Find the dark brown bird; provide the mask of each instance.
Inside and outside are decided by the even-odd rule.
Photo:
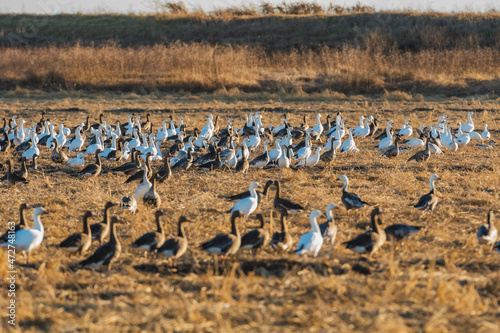
[[[382,212],[379,207],[375,207],[371,213],[371,224],[372,230],[367,231],[351,240],[341,244],[346,245],[346,248],[358,253],[369,253],[370,257],[379,250],[386,240],[386,235],[384,229],[380,226],[382,223],[380,216]]]
[[[156,189],[156,175],[155,173],[152,177],[151,182],[151,186],[148,191],[144,194],[143,198],[143,202],[145,206],[153,208],[158,208],[161,204],[161,198],[157,192]]]
[[[262,248],[264,248],[268,245],[270,241],[270,237],[269,232],[265,227],[265,223],[264,218],[262,214],[256,214],[256,219],[260,220],[260,227],[252,230],[244,234],[241,238],[241,242],[240,249],[249,249],[252,251],[252,255],[256,255],[257,251]]]
[[[15,185],[17,183],[22,183],[27,184],[28,182],[29,181],[25,178],[17,174],[12,172],[12,160],[8,160],[7,163],[8,170],[5,176],[5,180],[3,180],[7,182],[11,185]]]
[[[236,219],[240,217],[240,211],[234,211],[231,216],[231,233],[227,234],[219,234],[210,240],[201,244],[200,249],[212,254],[216,254],[221,255],[224,260],[227,255],[231,255],[236,253],[240,247],[241,239],[239,231],[237,226]]]
[[[101,161],[99,155],[102,152],[99,148],[95,153],[96,162],[92,164],[88,164],[84,169],[79,172],[79,176],[89,176],[89,178],[95,177],[99,175],[100,174],[102,169],[101,165]]]
[[[109,242],[102,245],[88,258],[79,263],[79,268],[82,268],[86,266],[90,266],[95,268],[103,265],[107,266],[108,272],[111,268],[111,264],[119,258],[121,253],[121,245],[118,236],[116,232],[116,223],[120,222],[117,217],[112,217],[110,229],[111,229],[110,240]]]
[[[162,210],[157,210],[155,213],[155,220],[157,228],[155,232],[149,232],[144,234],[132,243],[132,248],[138,248],[144,251],[146,255],[148,252],[155,253],[158,248],[162,246],[165,240],[164,226],[163,225],[160,218],[165,214]]]
[[[426,210],[432,212],[436,206],[438,202],[438,197],[436,193],[435,192],[434,181],[440,178],[436,174],[432,174],[429,179],[430,187],[430,191],[429,193],[424,195],[419,199],[418,203],[414,205],[414,207],[421,210],[426,211]]]
[[[161,247],[157,251],[158,255],[167,256],[165,257],[173,258],[175,266],[177,263],[177,259],[181,257],[186,251],[188,247],[188,243],[187,238],[185,233],[184,224],[186,222],[191,222],[183,216],[181,216],[178,221],[178,232],[176,237],[171,238],[165,241]]]
[[[101,223],[97,223],[93,224],[90,226],[91,230],[92,240],[98,240],[101,245],[102,243],[107,236],[109,232],[110,226],[110,220],[109,209],[113,207],[118,205],[118,204],[110,202],[105,203],[103,220]]]
[[[5,233],[0,236],[0,244],[6,244],[9,239],[8,235],[10,230],[10,234],[14,233],[21,229],[26,229],[27,227],[25,216],[25,210],[31,208],[29,204],[24,203],[22,204],[21,204],[19,209],[20,219],[20,223],[16,224],[13,229],[8,229]]]
[[[245,154],[241,154],[243,155],[243,158],[236,164],[235,169],[236,172],[247,173],[247,172],[249,168],[249,162]]]
[[[292,247],[293,243],[293,239],[292,235],[288,232],[288,228],[286,220],[288,214],[285,210],[281,214],[281,232],[276,232],[274,233],[270,242],[271,247],[278,253],[288,252]]]
[[[276,192],[275,197],[273,202],[274,210],[275,208],[278,212],[282,213],[286,211],[288,216],[291,213],[299,212],[304,210],[304,207],[299,204],[295,203],[288,199],[282,198],[280,196],[280,183],[278,180],[274,180],[272,184],[276,186]]]
[[[120,174],[132,175],[141,169],[142,164],[137,156],[140,154],[140,151],[137,151],[134,147],[131,151],[131,162],[128,162],[121,165],[117,167],[112,169],[112,173],[113,172]]]
[[[92,241],[91,229],[89,223],[89,218],[95,215],[90,211],[85,211],[83,218],[83,233],[78,232],[74,233],[67,238],[59,244],[59,247],[67,251],[71,254],[82,254],[86,252],[90,248]]]
[[[426,141],[426,147],[424,150],[420,151],[419,151],[409,158],[407,162],[413,161],[420,162],[424,162],[428,160],[430,158],[431,154],[430,149],[429,151],[430,138],[431,137],[427,136]]]
[[[157,179],[159,183],[162,183],[169,178],[172,174],[171,168],[170,165],[170,158],[165,156],[164,165],[157,173]]]
[[[60,151],[58,145],[58,140],[54,140],[52,141],[53,145],[53,149],[50,157],[53,162],[56,163],[60,164],[65,163],[68,159],[68,158],[65,153]]]

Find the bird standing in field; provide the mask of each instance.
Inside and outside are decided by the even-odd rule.
[[[83,218],[83,232],[78,232],[74,233],[67,238],[59,244],[59,248],[67,251],[71,254],[82,254],[86,252],[90,247],[92,242],[92,238],[91,231],[88,219],[95,215],[90,211],[85,211]]]
[[[487,220],[487,224],[483,225],[479,228],[477,233],[477,237],[479,244],[486,244],[490,246],[492,248],[494,247],[498,237],[498,230],[496,226],[494,224],[494,215],[493,211],[490,210],[488,213]]]
[[[148,253],[155,253],[158,248],[164,244],[165,238],[164,227],[159,218],[165,214],[162,210],[157,210],[155,213],[155,220],[157,228],[155,232],[149,232],[144,234],[132,243],[132,248],[138,248],[144,251],[147,256]]]
[[[429,179],[430,188],[430,192],[429,193],[424,195],[419,199],[418,203],[413,206],[416,208],[424,211],[428,211],[433,212],[438,202],[438,197],[436,193],[435,192],[434,181],[440,178],[436,174],[432,174]]]
[[[380,207],[375,207],[371,213],[371,224],[372,230],[367,231],[351,240],[343,243],[342,244],[346,245],[346,248],[361,254],[365,253],[369,253],[369,257],[379,250],[384,243],[386,239],[386,235],[384,229],[379,225],[383,223],[380,216],[383,212],[378,208]]]
[[[110,237],[110,241],[102,245],[88,258],[79,263],[79,268],[82,268],[86,266],[90,266],[95,268],[99,267],[103,265],[107,266],[108,272],[111,268],[111,264],[119,258],[121,253],[121,245],[118,236],[116,232],[116,223],[120,222],[117,217],[114,216],[111,220],[111,227],[110,225],[111,232]]]
[[[341,200],[344,205],[344,206],[348,215],[350,209],[357,209],[365,207],[365,205],[370,205],[370,204],[360,199],[360,198],[357,194],[348,192],[349,181],[346,175],[343,175],[339,176],[339,180],[342,180],[344,183]]]
[[[20,212],[20,223],[16,224],[12,230],[12,228],[8,228],[8,229],[5,233],[0,236],[0,245],[6,244],[9,239],[8,235],[14,233],[22,229],[27,229],[26,221],[25,216],[25,210],[31,208],[29,204],[24,203],[20,205],[19,214]]]
[[[236,253],[240,247],[241,239],[239,231],[237,226],[236,219],[241,217],[240,211],[233,211],[231,215],[231,233],[227,234],[219,234],[210,240],[201,244],[200,249],[212,254],[216,254],[221,255],[224,260],[227,255],[231,255]]]
[[[244,234],[241,238],[241,244],[240,249],[249,249],[252,251],[252,255],[256,256],[255,255],[259,249],[264,248],[268,245],[270,240],[270,236],[268,231],[265,227],[265,223],[264,218],[262,214],[256,214],[256,219],[260,220],[260,227],[252,230]]]
[[[280,253],[289,251],[293,244],[293,238],[288,229],[286,219],[288,212],[284,210],[281,214],[281,232],[275,232],[272,236],[270,244],[273,249],[277,252]]]
[[[276,192],[275,197],[273,203],[274,209],[281,213],[286,212],[288,216],[292,213],[294,213],[299,212],[304,210],[304,207],[302,205],[295,203],[288,199],[280,197],[280,193],[281,189],[279,180],[275,180],[271,183],[276,186]]]
[[[258,205],[258,196],[256,190],[257,188],[261,188],[257,182],[252,182],[250,185],[250,196],[242,199],[237,202],[228,213],[233,213],[238,210],[243,216],[248,216],[253,213],[256,209]]]
[[[13,245],[15,246],[16,253],[23,252],[27,254],[27,258],[26,263],[29,263],[30,252],[36,248],[39,247],[44,237],[44,228],[41,220],[40,215],[48,213],[43,207],[36,207],[33,213],[34,227],[27,229],[20,229],[15,233],[15,237],[12,244],[9,242],[2,244],[2,246]]]
[[[192,221],[188,220],[185,216],[181,216],[178,221],[177,225],[178,229],[177,236],[169,239],[164,242],[162,246],[157,249],[157,254],[165,257],[173,258],[173,264],[176,265],[177,263],[177,259],[181,257],[186,251],[188,247],[188,242],[185,231],[184,223],[188,222],[191,223]]]
[[[311,254],[316,257],[323,243],[323,238],[316,218],[323,214],[318,210],[313,210],[310,214],[311,231],[303,235],[299,240],[295,254]]]

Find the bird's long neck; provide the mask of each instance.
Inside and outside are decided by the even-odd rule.
[[[264,219],[262,215],[259,215],[260,227],[261,228],[263,229],[265,224],[265,223]]]
[[[111,207],[107,207],[106,209],[105,207],[104,214],[104,224],[109,225],[110,223],[110,219],[109,212],[108,212],[110,208]]]
[[[239,237],[240,235],[239,231],[236,224],[236,218],[237,217],[233,216],[231,218],[231,233]]]
[[[326,212],[327,218],[327,222],[333,222],[333,211],[330,207],[329,210],[328,208]]]
[[[34,229],[36,229],[40,231],[43,235],[44,229],[42,223],[41,224],[40,214],[39,212],[35,212],[33,216],[34,224]]]
[[[287,232],[286,216],[282,214],[281,217],[281,228],[282,232]]]
[[[349,182],[347,178],[345,179],[344,180],[344,184],[343,191],[346,192],[347,192],[349,184]]]
[[[186,238],[185,234],[184,225],[182,221],[179,221],[178,226],[178,237],[185,238]]]
[[[430,179],[430,192],[433,193],[434,193],[435,188],[434,185],[434,179],[432,179],[434,178]]]
[[[115,223],[111,223],[111,230],[110,239],[111,243],[118,244],[119,244],[119,240],[116,231],[116,227]]]
[[[319,226],[317,221],[317,217],[315,216],[311,216],[310,219],[311,226],[312,230],[312,232],[320,232]]]
[[[20,209],[20,225],[25,226],[26,226],[25,213],[25,209],[26,209],[23,205]]]
[[[162,233],[164,233],[164,229],[162,223],[161,225],[160,217],[158,214],[156,217],[157,232],[164,234]]]
[[[91,231],[89,223],[89,217],[86,215],[84,215],[83,228],[83,233],[88,234],[89,236],[91,235]]]
[[[279,199],[280,197],[280,185],[279,181],[275,182],[274,185],[276,185],[276,190],[275,199]]]

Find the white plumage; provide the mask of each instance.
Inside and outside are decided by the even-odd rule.
[[[316,218],[323,214],[318,210],[313,210],[310,214],[311,231],[303,235],[299,240],[295,254],[311,254],[316,257],[321,248],[323,242],[323,238]]]
[[[232,212],[238,211],[243,215],[247,216],[253,213],[256,209],[258,205],[258,198],[256,190],[259,186],[260,185],[256,182],[252,182],[250,185],[250,196],[242,199],[237,202],[232,208],[229,212],[230,213],[234,213]]]

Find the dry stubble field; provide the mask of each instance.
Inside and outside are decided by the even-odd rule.
[[[99,214],[91,222],[100,221],[106,200],[118,202],[122,196],[133,194],[136,185],[124,185],[124,177],[109,174],[99,176],[95,184],[83,182],[65,168],[56,167],[48,160],[49,152],[44,146],[39,170],[31,173],[29,185],[14,187],[0,186],[2,232],[9,220],[18,220],[18,206],[23,202],[45,205],[51,212],[42,218],[45,228],[44,243],[33,253],[30,265],[23,265],[24,259],[18,256],[17,305],[17,325],[14,330],[6,325],[6,253],[0,251],[0,304],[2,323],[0,331],[34,332],[107,331],[273,331],[468,332],[498,332],[500,319],[500,253],[479,252],[475,232],[485,222],[488,209],[498,209],[499,155],[497,150],[480,150],[471,145],[452,154],[446,152],[424,164],[406,163],[408,152],[392,161],[377,157],[372,139],[357,141],[360,154],[339,156],[329,168],[322,164],[309,170],[252,170],[246,175],[223,172],[200,172],[194,169],[175,173],[173,178],[158,188],[169,223],[168,233],[173,235],[177,218],[183,213],[196,223],[187,227],[190,249],[174,269],[161,259],[146,259],[128,246],[139,236],[154,228],[152,213],[142,208],[135,217],[114,209],[127,223],[117,227],[124,251],[110,272],[73,268],[80,258],[69,258],[55,246],[69,234],[80,229],[83,210],[89,209]],[[469,110],[475,111],[476,129],[486,123],[497,140],[500,120],[498,100],[455,99],[413,102],[391,102],[379,99],[359,98],[336,102],[295,99],[287,102],[218,100],[174,97],[163,99],[141,97],[125,99],[116,97],[4,98],[0,104],[1,117],[17,114],[32,123],[39,120],[39,112],[47,109],[50,120],[72,126],[84,120],[88,112],[95,118],[103,110],[106,122],[125,121],[130,108],[142,113],[151,112],[156,126],[172,112],[175,120],[182,116],[191,127],[202,126],[207,113],[221,116],[221,127],[232,117],[240,127],[244,115],[250,111],[262,110],[264,126],[281,122],[281,107],[288,110],[292,125],[300,124],[302,115],[307,114],[312,125],[316,112],[333,115],[340,110],[353,128],[361,115],[377,115],[384,125],[389,118],[399,127],[407,116],[415,127],[435,123],[440,115],[447,114],[456,128],[455,121],[464,121]],[[423,230],[393,250],[387,243],[371,260],[362,260],[339,244],[368,228],[369,207],[358,216],[346,215],[343,208],[334,213],[340,230],[334,248],[323,247],[317,258],[305,258],[291,254],[280,257],[267,250],[254,258],[248,253],[241,253],[216,270],[211,257],[195,249],[199,243],[229,229],[227,210],[232,206],[224,197],[247,189],[252,180],[264,183],[269,179],[280,179],[284,195],[304,205],[307,211],[291,218],[290,225],[295,241],[310,228],[307,216],[312,209],[324,209],[329,202],[340,205],[342,183],[336,178],[344,173],[351,179],[351,189],[367,201],[380,204],[385,210],[384,224],[405,223],[422,226]],[[412,206],[421,195],[429,191],[428,178],[433,172],[441,177],[436,183],[441,199],[434,214],[421,216]],[[258,208],[269,219],[272,202],[271,197]],[[239,228],[244,232],[256,223],[250,220]],[[368,275],[356,272],[359,265],[370,270]],[[279,227],[275,214],[274,230]],[[7,158],[0,153],[0,163]]]

